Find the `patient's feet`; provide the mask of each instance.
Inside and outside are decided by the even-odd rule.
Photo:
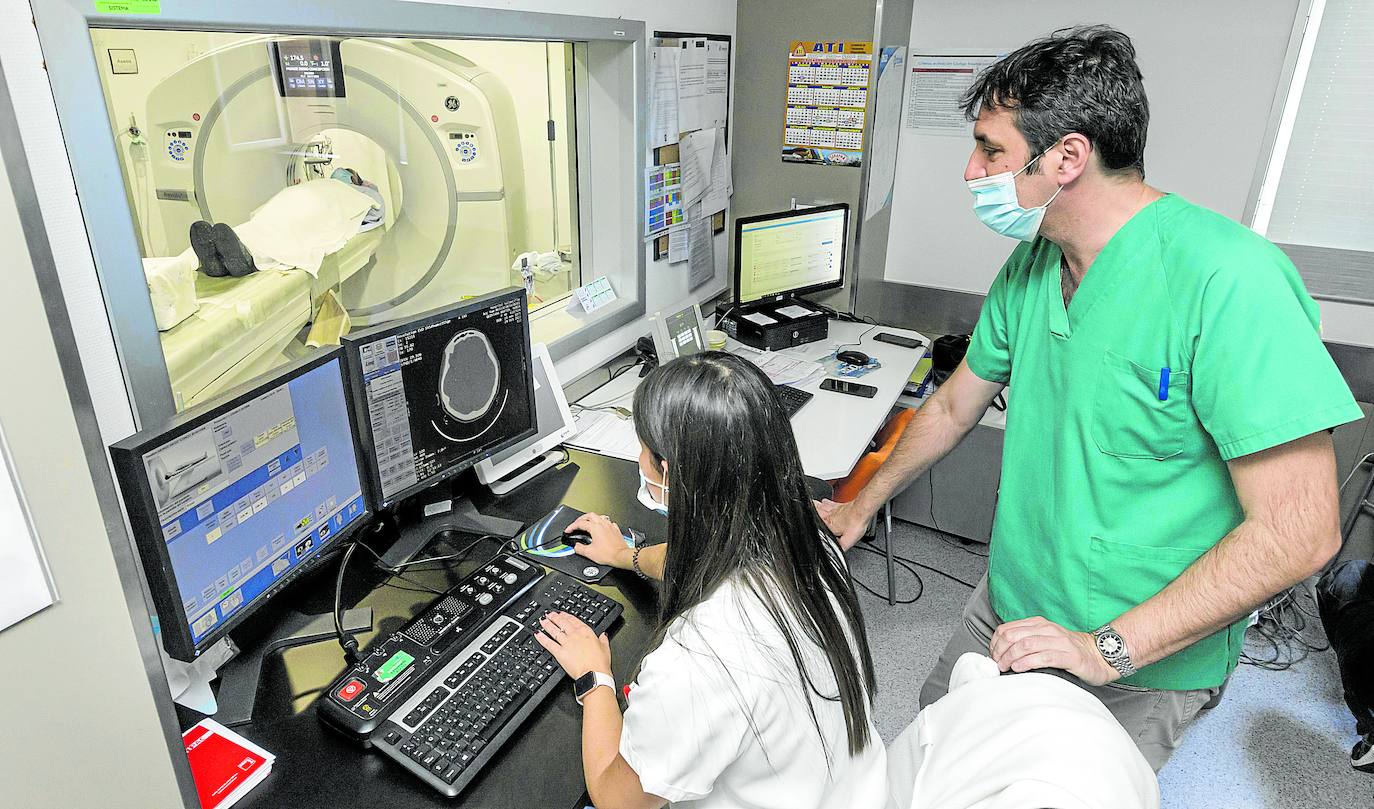
[[[213,227],[207,221],[197,221],[190,226],[189,233],[190,244],[199,262],[201,271],[212,277],[222,277],[229,274],[214,245]]]
[[[1360,771],[1374,773],[1374,733],[1364,735],[1351,749],[1351,762],[1353,768]]]
[[[212,227],[213,243],[221,261],[229,275],[236,277],[246,276],[257,270],[251,254],[230,226],[219,222]]]

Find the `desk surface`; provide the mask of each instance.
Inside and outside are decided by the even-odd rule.
[[[422,784],[389,759],[363,749],[322,725],[313,708],[320,693],[344,668],[341,651],[333,640],[293,649],[266,663],[253,722],[235,730],[279,756],[269,777],[238,806],[301,809],[351,807],[449,807],[507,809],[530,806],[571,809],[584,792],[580,751],[581,711],[567,687],[541,705],[481,776],[458,799],[447,799]],[[635,497],[638,480],[634,463],[572,450],[569,462],[544,474],[504,498],[474,497],[483,512],[530,523],[561,503],[608,515],[622,525],[638,528],[654,541],[666,539],[666,519],[641,507]],[[640,659],[656,612],[655,590],[631,574],[615,571],[595,588],[625,605],[623,618],[611,631],[614,670],[621,683]],[[435,596],[397,579],[371,573],[358,553],[349,570],[344,603],[374,607],[374,631],[358,637],[364,648],[379,631],[393,631]],[[332,605],[335,565],[327,565],[316,578],[293,587],[280,606],[325,613]],[[453,569],[416,571],[407,575],[439,590],[448,588],[497,550],[494,542],[484,542],[471,554],[476,558]],[[182,717],[185,728],[200,718],[187,711]],[[438,544],[421,555],[444,552]]]
[[[882,366],[855,381],[878,387],[877,393],[871,400],[836,392],[819,390],[820,378],[799,387],[816,395],[793,417],[792,424],[805,474],[825,480],[835,480],[847,476],[868,447],[869,442],[885,422],[919,360],[924,356],[925,348],[911,349],[874,340],[875,335],[885,332],[918,338],[928,345],[929,341],[917,332],[888,326],[830,320],[828,339],[777,352],[791,357],[814,360],[827,355],[838,345],[860,350],[879,360]],[[640,379],[635,372],[628,372],[587,394],[583,399],[602,405],[614,404],[629,407],[631,396]],[[726,350],[733,350],[741,344],[730,339]]]

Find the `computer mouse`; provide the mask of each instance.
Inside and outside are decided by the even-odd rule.
[[[587,545],[591,543],[591,538],[589,532],[584,529],[576,528],[566,531],[563,536],[564,540],[568,545],[579,544]]]
[[[863,366],[867,364],[870,359],[869,355],[859,350],[851,349],[840,351],[836,355],[836,359],[842,362],[857,366]]]

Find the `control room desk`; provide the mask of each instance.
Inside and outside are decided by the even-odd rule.
[[[824,480],[835,480],[846,477],[868,448],[873,437],[885,423],[916,366],[925,353],[925,348],[910,349],[874,340],[873,336],[884,332],[917,338],[929,345],[929,340],[918,332],[882,325],[847,322],[831,319],[827,339],[777,352],[792,357],[811,360],[830,353],[837,345],[860,350],[879,360],[882,366],[854,381],[877,387],[877,394],[870,399],[819,389],[821,377],[798,387],[816,395],[791,420],[805,475]],[[631,396],[640,379],[635,371],[628,371],[583,397],[579,402],[630,407]],[[732,339],[727,342],[727,350],[733,351],[742,345]]]
[[[581,711],[568,686],[546,700],[466,791],[456,799],[445,799],[381,754],[371,753],[324,726],[315,714],[314,701],[344,668],[341,650],[332,640],[292,649],[266,662],[253,722],[235,729],[278,756],[269,777],[236,806],[281,809],[398,809],[440,806],[489,809],[571,809],[584,793],[580,751]],[[652,542],[666,539],[666,518],[644,509],[636,500],[637,466],[626,461],[570,450],[570,460],[502,498],[474,498],[483,512],[529,523],[562,504],[609,515],[623,526],[639,528]],[[345,605],[374,608],[374,631],[358,636],[364,649],[378,631],[392,632],[435,596],[428,591],[399,589],[410,585],[375,571],[361,551],[354,554],[346,579]],[[622,619],[610,632],[615,673],[620,686],[640,659],[657,611],[655,587],[624,571],[614,571],[595,588],[625,605]],[[327,564],[310,581],[301,581],[272,606],[326,614],[331,607],[336,564]],[[498,550],[494,541],[484,541],[470,555],[476,559],[449,570],[430,570],[406,574],[436,589],[446,589]],[[462,534],[430,545],[417,558],[451,552],[473,538]],[[179,708],[184,729],[201,717]]]

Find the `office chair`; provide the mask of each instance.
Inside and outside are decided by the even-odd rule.
[[[836,502],[850,502],[866,486],[889,456],[915,414],[915,410],[900,407],[885,423],[872,440],[870,451],[862,456],[847,477],[833,482],[834,492],[832,499]],[[888,596],[889,605],[895,605],[895,563],[892,542],[892,506],[890,498],[883,506],[883,516],[887,562]]]

